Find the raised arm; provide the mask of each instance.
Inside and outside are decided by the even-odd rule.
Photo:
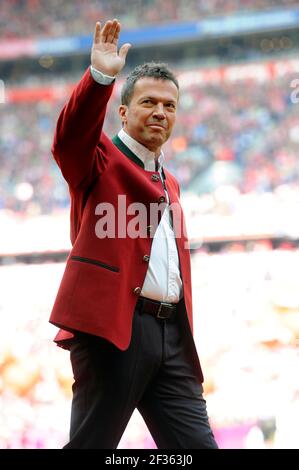
[[[69,101],[64,107],[58,119],[52,150],[54,156],[65,178],[72,187],[76,187],[83,183],[88,184],[100,172],[105,168],[105,161],[102,157],[98,146],[106,111],[106,107],[113,89],[113,78],[111,85],[102,85],[93,80],[89,67],[81,80],[74,90]],[[91,54],[91,65],[96,69],[106,75],[114,77],[123,69],[130,44],[123,44],[118,53],[118,41],[120,30],[120,23],[116,20],[110,20],[101,28],[100,22],[96,24]]]

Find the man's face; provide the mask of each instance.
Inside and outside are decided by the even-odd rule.
[[[151,77],[144,77],[135,82],[134,91],[131,100],[128,106],[124,105],[120,105],[119,112],[123,124],[123,128],[130,136],[153,152],[157,157],[160,153],[161,147],[167,140],[171,134],[175,122],[178,99],[178,90],[176,86],[172,81],[153,78]]]

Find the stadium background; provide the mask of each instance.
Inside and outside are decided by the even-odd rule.
[[[0,448],[60,448],[68,438],[72,377],[68,354],[51,343],[56,330],[47,322],[70,247],[67,187],[51,157],[50,149],[55,125],[60,109],[88,65],[93,28],[96,21],[116,17],[122,21],[121,42],[133,42],[124,74],[136,64],[153,59],[166,61],[177,73],[181,87],[180,109],[174,136],[165,148],[167,166],[180,181],[191,245],[194,294],[195,338],[205,373],[205,392],[212,426],[221,448],[299,448],[297,425],[299,421],[299,275],[299,223],[299,170],[298,155],[299,131],[299,11],[297,0],[163,0],[75,0],[69,1],[24,0],[0,1],[0,255]],[[152,448],[154,444],[138,413],[134,413],[119,448]],[[116,111],[122,79],[120,76],[111,103],[105,129],[111,136],[120,128]]]

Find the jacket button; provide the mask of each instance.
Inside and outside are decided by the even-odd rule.
[[[144,255],[143,257],[143,261],[148,262],[149,262],[150,258],[150,256],[148,255]]]
[[[149,234],[153,232],[153,226],[152,225],[148,225],[147,228],[147,233],[149,233]]]
[[[133,291],[134,294],[136,295],[140,295],[142,289],[140,287],[136,287]]]
[[[159,176],[155,174],[152,174],[151,177],[152,181],[157,182],[160,180]]]
[[[159,198],[159,202],[162,203],[166,202],[165,201],[165,197],[163,196],[162,196]]]

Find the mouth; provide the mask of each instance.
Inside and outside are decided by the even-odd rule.
[[[151,127],[151,128],[160,130],[161,129],[165,130],[165,127],[163,125],[156,123],[151,123],[146,126],[150,127]]]

